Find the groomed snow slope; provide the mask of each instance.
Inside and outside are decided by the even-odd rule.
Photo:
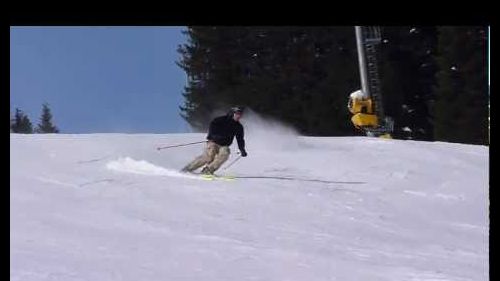
[[[202,280],[206,281],[237,280],[343,280],[488,280],[489,149],[483,146],[379,139],[363,137],[299,137],[286,132],[267,133],[250,128],[246,134],[248,155],[220,173],[242,177],[232,181],[208,181],[176,172],[203,151],[203,144],[157,151],[155,147],[204,140],[205,134],[128,135],[124,134],[52,135],[11,135],[10,191],[10,280],[38,281],[43,280]],[[235,159],[237,148],[233,143],[231,157],[226,165]]]

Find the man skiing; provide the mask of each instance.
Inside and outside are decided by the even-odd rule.
[[[239,121],[243,113],[243,107],[233,107],[228,113],[227,115],[217,117],[210,122],[207,138],[208,141],[204,153],[196,158],[182,169],[183,172],[191,172],[205,165],[201,172],[203,174],[212,174],[221,167],[224,162],[228,160],[230,153],[229,147],[232,143],[235,136],[242,157],[246,157],[247,153],[245,149],[244,132],[243,127]]]

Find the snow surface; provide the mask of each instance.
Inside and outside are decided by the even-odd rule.
[[[232,181],[207,181],[195,176],[182,174],[177,171],[203,151],[203,144],[157,151],[156,147],[204,140],[205,134],[148,134],[26,135],[10,134],[10,280],[131,280],[205,280],[209,281],[236,280],[488,280],[489,183],[489,147],[437,142],[421,142],[358,137],[299,137],[292,130],[253,119],[245,124],[248,156],[239,160],[228,169],[221,168],[220,173],[243,177]],[[236,158],[237,147],[233,144],[231,157],[226,165]]]

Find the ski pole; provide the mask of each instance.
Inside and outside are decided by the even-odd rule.
[[[240,159],[243,157],[241,155],[239,156],[232,162],[230,164],[223,169],[226,170],[227,169]]]
[[[157,150],[159,150],[163,149],[176,147],[185,146],[196,144],[203,143],[207,141],[200,141],[198,142],[187,143],[185,144],[173,145],[161,147],[158,147]]]

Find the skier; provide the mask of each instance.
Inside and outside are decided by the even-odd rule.
[[[183,172],[191,172],[205,165],[201,172],[203,174],[212,174],[221,167],[224,162],[228,160],[230,153],[229,147],[232,143],[235,136],[242,157],[246,157],[247,153],[245,149],[244,132],[243,127],[239,121],[242,116],[244,108],[240,107],[234,107],[227,113],[229,114],[217,117],[211,121],[207,137],[207,144],[204,153],[196,158],[182,169]]]

